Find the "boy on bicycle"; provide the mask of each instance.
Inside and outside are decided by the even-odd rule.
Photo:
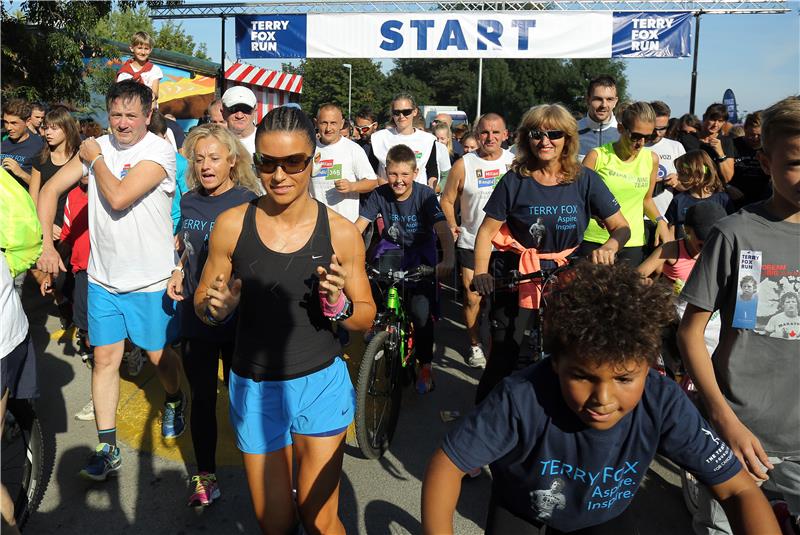
[[[800,246],[800,99],[793,97],[781,101],[762,112],[762,150],[758,154],[763,170],[771,176],[773,193],[769,199],[749,205],[718,223],[704,244],[702,254],[681,294],[688,304],[679,329],[679,343],[687,367],[714,428],[731,447],[736,457],[762,486],[782,495],[791,516],[784,523],[793,525],[795,534],[800,531],[800,399],[798,395],[800,328],[788,325],[777,334],[772,330],[778,318],[786,312],[787,296],[796,296],[800,288]],[[695,533],[720,535],[731,532],[718,505],[701,490],[695,521]],[[710,359],[703,339],[703,332],[714,309],[719,309],[721,322],[720,342]]]
[[[389,150],[386,157],[386,173],[388,182],[372,191],[362,203],[356,225],[361,233],[381,214],[385,223],[380,239],[368,256],[368,262],[375,262],[383,255],[391,251],[400,251],[400,270],[411,270],[421,265],[436,267],[436,274],[438,278],[446,277],[452,272],[454,263],[454,241],[434,191],[430,187],[415,181],[418,171],[415,154],[407,145],[396,145]],[[416,356],[419,366],[416,388],[421,395],[435,389],[431,368],[434,336],[432,317],[433,307],[436,297],[436,286],[434,281],[423,281],[413,285],[409,284],[403,289],[404,299],[414,326]],[[442,261],[437,263],[437,253],[434,232],[438,238],[443,254]]]
[[[651,367],[659,353],[661,329],[675,317],[669,287],[663,284],[645,285],[633,266],[623,263],[610,266],[582,262],[569,273],[572,280],[555,288],[548,299],[543,329],[553,356],[503,380],[471,414],[450,430],[428,466],[422,489],[422,517],[425,534],[450,534],[463,475],[488,463],[494,476],[486,534],[557,534],[579,530],[582,535],[595,532],[584,528],[602,526],[605,533],[641,533],[648,520],[638,519],[628,508],[656,452],[671,459],[709,485],[739,529],[738,533],[780,534],[770,506],[726,444],[720,440],[675,382],[660,375]]]

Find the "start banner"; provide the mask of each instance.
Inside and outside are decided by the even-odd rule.
[[[689,36],[691,13],[631,12],[607,12],[508,12],[360,13],[289,15],[253,15],[236,17],[237,56],[241,58],[563,58],[656,57],[680,57],[690,55],[690,40]]]

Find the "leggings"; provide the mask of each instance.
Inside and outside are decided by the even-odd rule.
[[[187,338],[182,341],[182,355],[184,368],[188,379],[191,391],[191,406],[190,426],[192,442],[197,462],[198,472],[208,472],[212,473],[216,472],[215,458],[217,442],[217,424],[216,415],[217,385],[219,358],[223,361],[224,381],[227,384],[234,347],[234,341],[217,341],[194,338]]]

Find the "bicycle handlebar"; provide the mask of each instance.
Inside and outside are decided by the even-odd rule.
[[[540,282],[545,283],[562,271],[574,267],[572,262],[578,258],[571,256],[567,258],[568,263],[554,268],[544,269],[529,273],[522,273],[517,270],[510,270],[507,277],[493,277],[495,289],[511,289],[524,283],[533,282]],[[472,281],[469,286],[470,291],[477,291]]]
[[[374,279],[385,280],[391,282],[418,282],[426,278],[432,277],[435,273],[435,268],[425,265],[420,265],[413,269],[406,271],[398,270],[385,273],[371,266],[368,269],[368,274]]]

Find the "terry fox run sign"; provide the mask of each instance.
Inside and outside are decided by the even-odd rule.
[[[236,17],[237,54],[241,58],[580,58],[637,57],[677,57],[690,55],[689,25],[691,13],[536,12],[514,13],[436,12],[428,13],[375,14],[370,13],[243,16]]]

